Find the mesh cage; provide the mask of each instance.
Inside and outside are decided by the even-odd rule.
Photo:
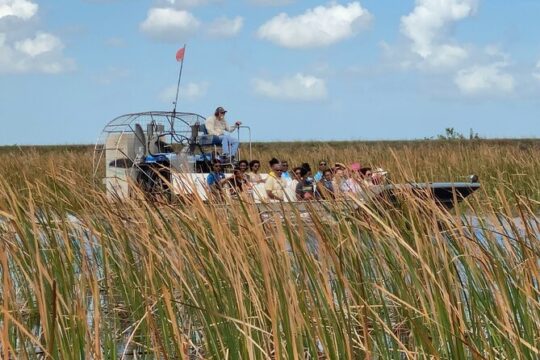
[[[156,112],[147,112],[128,114],[117,117],[108,123],[104,128],[96,143],[93,158],[93,175],[95,179],[102,179],[106,176],[104,172],[105,166],[104,162],[106,158],[112,158],[117,159],[114,161],[123,162],[118,166],[126,168],[132,167],[137,161],[137,150],[124,144],[138,139],[137,126],[143,131],[146,137],[151,136],[151,133],[159,133],[159,139],[176,148],[180,148],[188,144],[192,133],[191,126],[198,123],[201,124],[206,120],[203,116],[193,113],[174,112]]]

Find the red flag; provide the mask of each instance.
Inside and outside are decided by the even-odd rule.
[[[176,54],[176,60],[179,61],[183,61],[185,52],[185,45],[184,47],[178,50]]]

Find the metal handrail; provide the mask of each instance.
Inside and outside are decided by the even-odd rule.
[[[237,131],[238,142],[240,142],[240,129],[247,129],[249,138],[249,157],[250,161],[253,160],[252,157],[252,145],[251,128],[248,126],[238,126],[238,133]],[[239,151],[240,153],[240,150]]]

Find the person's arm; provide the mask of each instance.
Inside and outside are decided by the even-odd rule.
[[[253,184],[252,184],[247,176],[246,174],[246,176],[243,180],[243,182],[242,186],[243,186],[247,189],[251,189],[253,188]]]
[[[236,130],[241,124],[241,122],[240,121],[236,121],[234,125],[228,126],[227,122],[225,126],[228,132],[232,132]]]
[[[265,190],[268,198],[270,199],[274,199],[274,196],[272,191],[273,187],[272,180],[274,180],[270,177],[268,177],[265,182],[264,185]]]
[[[223,185],[228,182],[229,179],[232,179],[230,178],[224,178],[220,180],[219,183],[221,185]]]
[[[228,132],[233,132],[235,131],[237,127],[238,126],[234,125],[229,126],[226,122],[225,127]]]
[[[268,190],[267,189],[267,194],[268,198],[272,199],[273,200],[283,201],[283,198],[281,198],[277,196],[272,192],[274,191]]]

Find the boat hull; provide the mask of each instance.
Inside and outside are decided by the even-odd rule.
[[[480,188],[480,184],[476,182],[472,183],[460,182],[436,182],[434,183],[417,183],[397,184],[375,185],[364,188],[359,193],[353,193],[344,194],[337,200],[341,201],[349,199],[353,202],[356,200],[365,202],[376,201],[379,199],[385,199],[394,205],[398,203],[405,193],[422,198],[433,198],[443,208],[450,209]],[[196,195],[204,200],[208,200],[208,192],[206,184],[206,178],[207,174],[199,174],[195,173],[185,174],[177,174],[173,175],[172,182],[174,191],[177,195],[198,193]],[[265,193],[264,184],[259,184],[252,189],[251,194],[255,203],[259,204],[269,204],[280,203],[268,199]],[[294,189],[285,187],[284,191],[286,195],[285,202],[293,203],[302,208],[304,208],[305,201],[297,201],[295,194]],[[268,174],[261,174],[264,179]]]
[[[407,192],[422,198],[432,198],[442,207],[448,209],[452,208],[479,189],[481,185],[477,182],[466,183],[466,182],[437,182],[433,183],[417,183],[397,184],[385,185],[383,190],[381,192],[393,202],[398,202],[401,194]]]

